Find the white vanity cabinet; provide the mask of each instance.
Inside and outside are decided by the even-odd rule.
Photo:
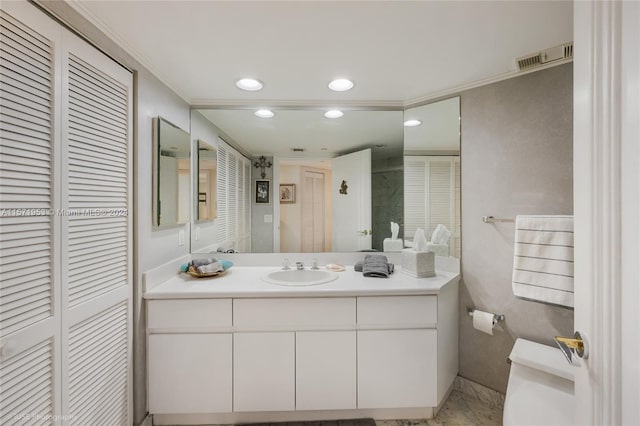
[[[162,333],[150,335],[148,343],[149,355],[148,376],[149,390],[149,411],[153,413],[197,413],[232,412],[232,333],[216,334],[212,333],[194,334],[172,334]]]
[[[234,333],[234,399],[234,411],[242,412],[271,411],[288,411],[295,410],[295,336],[293,332],[254,332],[250,333]]]
[[[259,297],[254,293],[223,298],[163,299],[148,300],[149,411],[154,415],[154,424],[187,424],[330,419],[358,417],[400,418],[429,417],[443,401],[452,385],[458,369],[457,276],[426,294],[383,294],[352,292],[344,296],[311,290],[303,296],[273,297]]]
[[[356,408],[356,358],[355,347],[356,297],[344,298],[256,298],[234,299],[233,304],[234,327],[236,331],[234,338],[234,411],[278,411]]]
[[[356,397],[356,331],[308,331],[296,333],[296,410],[353,409],[357,408]]]
[[[438,405],[437,384],[437,365],[438,347],[437,343],[438,295],[416,296],[358,297],[357,323],[359,328],[358,335],[358,408],[432,407]]]
[[[148,404],[150,413],[223,413],[232,411],[232,376],[233,336],[231,332],[232,320],[232,299],[181,299],[179,300],[152,300],[148,302],[147,309],[148,341]]]

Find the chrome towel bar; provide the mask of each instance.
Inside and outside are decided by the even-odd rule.
[[[482,219],[483,222],[486,223],[509,222],[515,222],[515,219],[507,218],[496,218],[493,216],[483,216]]]

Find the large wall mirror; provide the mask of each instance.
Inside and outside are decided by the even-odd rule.
[[[453,98],[405,110],[404,153],[404,191],[406,200],[404,213],[405,233],[407,239],[411,240],[417,228],[422,228],[431,244],[431,249],[440,255],[460,258],[461,215],[460,200],[460,97]]]
[[[155,227],[169,227],[189,222],[191,205],[190,140],[188,133],[161,117],[153,118],[153,139],[154,143],[153,174],[153,218]]]
[[[278,245],[281,252],[355,251],[369,249],[382,250],[382,239],[390,235],[390,222],[403,222],[403,112],[383,110],[345,110],[341,118],[327,118],[323,109],[279,109],[271,119],[256,117],[254,109],[210,109],[196,111],[192,116],[192,127],[202,134],[216,134],[250,156],[253,164],[263,155],[273,163],[262,178],[260,168],[251,167],[251,208],[252,212],[251,239],[264,244],[253,244],[253,252],[275,251],[271,248]],[[268,180],[270,187],[268,203],[255,203],[256,180]],[[206,246],[202,230],[195,241],[198,248]],[[210,130],[203,129],[202,119],[207,120]]]
[[[239,250],[257,252],[310,252],[375,250],[384,251],[383,240],[391,236],[390,222],[400,224],[399,238],[411,240],[417,223],[412,215],[406,216],[406,209],[416,204],[415,193],[407,191],[406,180],[415,189],[414,174],[406,172],[407,158],[423,161],[422,190],[435,192],[422,199],[434,201],[444,190],[433,178],[427,182],[427,173],[437,174],[436,162],[430,168],[423,163],[435,156],[440,162],[449,161],[448,169],[453,180],[449,187],[448,212],[454,212],[445,218],[433,209],[423,209],[421,226],[430,235],[439,222],[456,234],[448,244],[446,255],[459,256],[459,210],[460,142],[459,97],[403,111],[345,110],[343,117],[331,119],[324,116],[325,110],[313,109],[275,109],[273,118],[257,118],[254,109],[195,109],[192,114],[192,137],[222,138],[251,159],[251,185],[246,187],[250,194],[252,249]],[[192,235],[192,251],[201,251],[220,243],[223,249],[237,248],[233,241],[215,241],[220,230],[207,232],[196,223],[193,228],[197,235]],[[256,180],[267,180],[270,186],[268,203],[255,203]],[[272,162],[263,179],[260,168],[252,167],[261,156]],[[421,126],[405,127],[403,122],[414,117],[421,122]],[[225,218],[219,217],[213,222],[228,223]],[[256,241],[263,244],[256,250]],[[408,218],[409,223],[405,232],[405,222]]]

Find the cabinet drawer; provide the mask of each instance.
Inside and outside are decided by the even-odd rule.
[[[232,304],[231,299],[191,299],[177,300],[152,300],[148,301],[148,328],[176,329],[185,328],[197,328],[228,327],[232,327]]]
[[[341,326],[355,326],[356,312],[355,298],[284,298],[280,299],[235,299],[233,309],[234,327],[266,328],[271,327],[295,329],[311,329]]]
[[[392,296],[388,297],[357,297],[357,321],[359,326],[365,325],[376,326],[381,326],[385,328],[400,327],[419,327],[421,326],[434,327],[437,322],[437,296]]]

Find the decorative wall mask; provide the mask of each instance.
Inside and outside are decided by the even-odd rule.
[[[343,195],[347,195],[347,192],[348,186],[345,180],[342,180],[342,182],[340,186],[339,193]]]

